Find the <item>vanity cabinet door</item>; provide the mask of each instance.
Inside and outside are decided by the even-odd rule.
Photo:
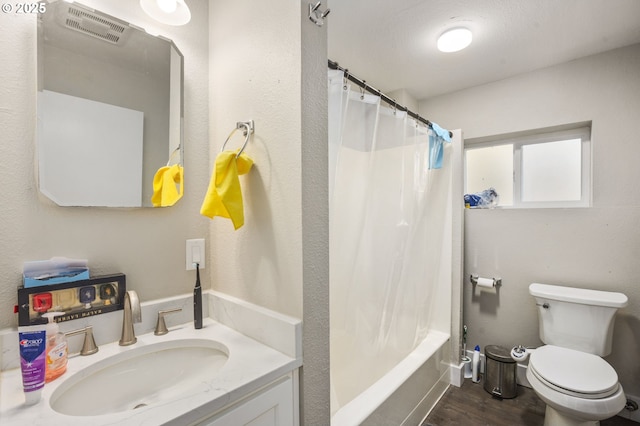
[[[226,410],[219,414],[200,423],[199,426],[296,426],[299,422],[294,419],[294,413],[298,412],[294,408],[294,387],[291,375],[287,375],[276,381],[266,390],[261,391],[235,406]]]

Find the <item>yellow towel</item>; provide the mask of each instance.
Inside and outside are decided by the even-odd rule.
[[[183,167],[178,164],[177,165],[161,167],[155,174],[153,183],[154,193],[151,198],[154,207],[164,207],[173,205],[183,196]],[[179,186],[179,191],[176,185],[177,183]]]
[[[253,164],[253,160],[243,153],[236,157],[239,150],[234,151],[222,151],[216,158],[214,171],[211,178],[210,184],[201,208],[200,213],[205,216],[212,218],[218,216],[231,219],[236,230],[244,224],[243,202],[240,184],[238,176],[248,173]]]

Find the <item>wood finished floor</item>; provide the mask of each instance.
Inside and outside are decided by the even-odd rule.
[[[517,398],[500,400],[492,397],[489,393],[485,391],[481,383],[475,384],[467,378],[461,388],[450,386],[443,397],[422,424],[424,426],[543,426],[544,420],[545,403],[531,389],[519,386]],[[640,424],[615,415],[613,418],[601,421],[601,426],[639,426]]]

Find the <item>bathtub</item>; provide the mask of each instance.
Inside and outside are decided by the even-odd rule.
[[[338,394],[350,396],[351,377],[346,373],[332,375],[332,406],[340,406],[331,417],[331,426],[384,425],[401,425],[414,426],[419,424],[444,393],[450,382],[450,334],[434,330],[429,332],[424,340],[407,356],[399,362],[387,373],[378,378],[365,390],[356,395],[342,406],[339,400]],[[371,373],[375,375],[375,368],[371,368]]]

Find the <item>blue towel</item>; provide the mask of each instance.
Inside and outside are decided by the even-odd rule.
[[[431,122],[431,132],[429,132],[429,169],[439,169],[442,167],[443,153],[443,142],[451,142],[451,138],[448,130],[441,128],[438,124]]]

